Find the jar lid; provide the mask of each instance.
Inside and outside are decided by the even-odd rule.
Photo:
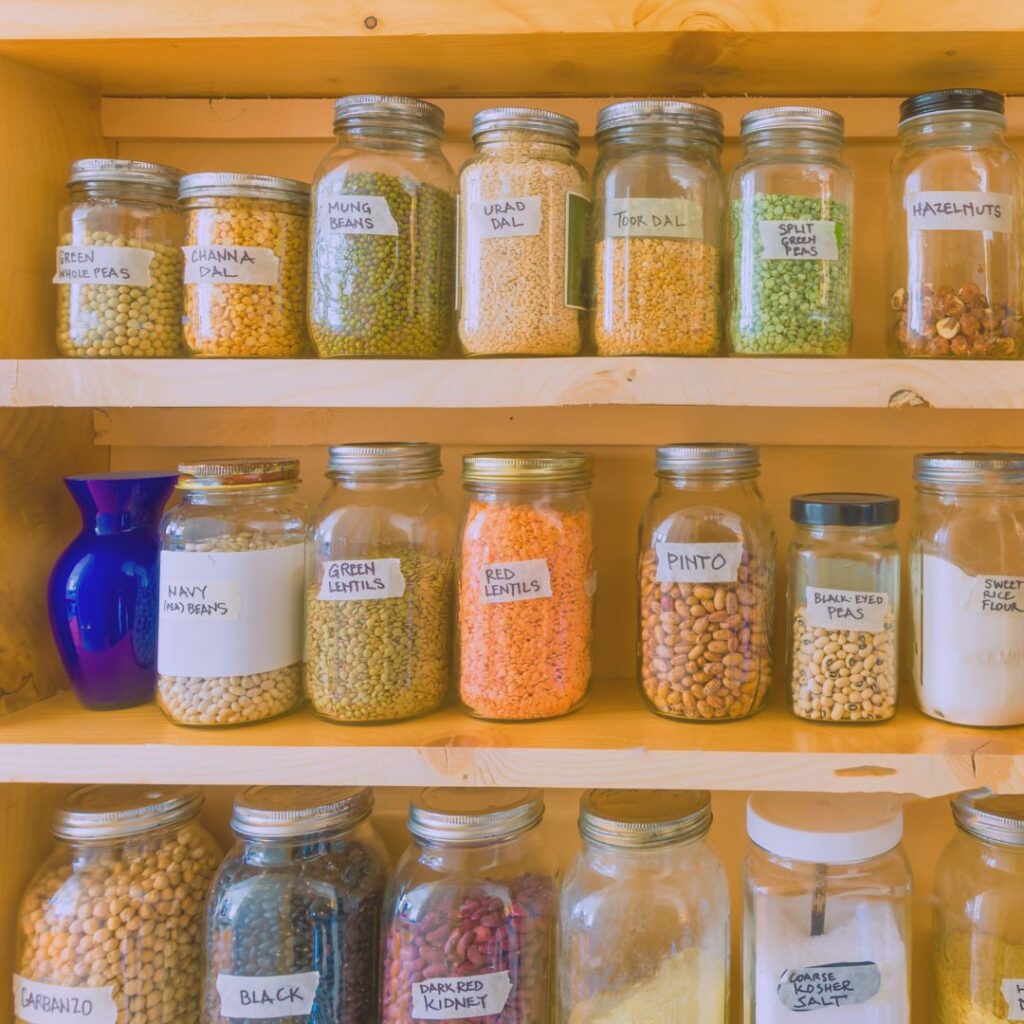
[[[310,185],[300,181],[283,177],[225,172],[205,172],[186,175],[180,179],[179,198],[183,200],[202,197],[243,198],[265,199],[298,203],[309,203]]]
[[[791,518],[794,523],[815,526],[875,526],[896,524],[899,519],[899,499],[892,496],[869,493],[812,493],[791,497]]]
[[[748,112],[741,118],[740,129],[740,139],[764,130],[781,129],[796,129],[817,132],[839,143],[843,142],[844,120],[840,114],[825,108],[809,106],[778,106],[762,108]]]
[[[699,443],[695,444],[677,444],[661,446],[656,449],[656,470],[658,474],[701,474],[756,475],[760,468],[759,447],[747,444],[734,444]]]
[[[492,131],[515,130],[534,132],[545,135],[549,135],[578,147],[579,143],[579,126],[575,120],[567,116],[547,110],[524,107],[494,107],[481,110],[474,114],[472,122],[471,137],[474,142],[482,135]]]
[[[570,451],[550,450],[489,452],[468,455],[463,457],[463,480],[467,482],[486,483],[544,482],[589,482],[593,476],[593,458],[589,455]]]
[[[176,195],[183,172],[174,167],[145,161],[105,158],[88,158],[75,161],[71,164],[67,185],[103,182],[118,184],[136,184],[150,187],[158,191]]]
[[[410,478],[427,478],[439,476],[442,471],[439,446],[433,443],[417,442],[369,442],[333,446],[329,448],[328,477],[343,476],[361,477],[366,479],[395,477]]]
[[[915,455],[914,460],[914,476],[916,481],[923,483],[936,483],[965,484],[991,482],[1024,482],[1024,453],[1008,452],[939,452]]]
[[[242,838],[261,839],[286,839],[330,831],[347,831],[370,815],[374,802],[372,789],[363,787],[296,786],[254,786],[246,789],[235,798],[231,824],[232,830]]]
[[[239,459],[214,462],[181,463],[178,468],[180,476],[177,489],[191,491],[221,488],[241,488],[261,486],[274,483],[297,482],[299,478],[299,463],[298,459],[258,460]]]
[[[853,863],[879,856],[895,848],[901,842],[903,831],[903,816],[901,807],[887,795],[855,793],[834,796],[806,793],[757,793],[749,798],[747,808],[747,829],[749,837],[756,845],[779,857],[809,863],[838,864]]]
[[[528,789],[484,789],[468,788],[434,788],[422,790],[410,804],[408,827],[413,836],[426,842],[446,844],[471,844],[508,838],[531,829],[541,821],[545,811],[541,791]]]
[[[76,789],[58,802],[55,808],[52,831],[57,838],[69,840],[92,840],[125,838],[191,820],[198,815],[204,802],[203,794],[198,788],[189,786],[93,785]]]
[[[951,800],[952,814],[957,825],[972,836],[984,841],[1003,845],[1024,846],[1024,795],[995,794],[985,788],[960,793]]]
[[[980,111],[996,113],[1002,115],[1005,111],[1005,100],[1001,94],[988,90],[977,88],[952,88],[930,91],[914,95],[901,102],[899,117],[900,126],[914,118],[930,114],[954,111]]]
[[[706,835],[712,823],[710,793],[705,791],[591,789],[581,799],[579,826],[581,836],[588,841],[606,846],[636,848],[653,848],[683,842]]]
[[[360,94],[337,98],[334,105],[334,128],[359,127],[367,123],[385,121],[389,123],[397,123],[442,137],[444,128],[444,113],[441,108],[427,101],[412,97],[377,94]]]
[[[653,126],[661,126],[704,135],[712,142],[720,146],[724,137],[724,124],[722,116],[717,110],[704,105],[681,100],[663,99],[646,99],[617,102],[602,108],[598,115],[596,133],[598,137],[621,128]]]

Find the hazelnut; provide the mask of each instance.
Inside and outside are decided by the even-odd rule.
[[[936,331],[941,338],[948,339],[954,338],[960,331],[960,322],[954,317],[945,317],[937,322],[935,326]]]

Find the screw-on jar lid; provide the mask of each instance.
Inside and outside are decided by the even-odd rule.
[[[205,801],[199,788],[188,786],[102,785],[92,785],[75,790],[63,798],[55,807],[52,831],[57,838],[74,841],[82,841],[127,838],[191,820],[198,815]]]
[[[358,477],[364,479],[388,479],[392,477],[406,479],[422,479],[439,476],[442,471],[439,445],[422,442],[373,442],[337,445],[329,448],[328,477]]]
[[[681,100],[661,99],[645,99],[618,102],[602,108],[598,114],[596,134],[599,140],[602,135],[621,129],[640,127],[660,127],[673,128],[685,133],[693,133],[721,147],[724,136],[724,125],[722,116],[717,110],[704,105]]]
[[[265,460],[240,459],[211,462],[181,463],[178,468],[180,476],[177,487],[181,490],[192,491],[226,488],[240,488],[262,486],[269,484],[297,482],[299,477],[299,461],[295,459]]]
[[[182,201],[194,198],[248,198],[274,200],[295,203],[309,203],[310,185],[300,181],[283,177],[225,172],[204,172],[186,175],[180,180],[179,197]]]
[[[569,451],[550,450],[479,453],[463,456],[463,478],[464,482],[487,483],[547,482],[589,482],[593,476],[593,460],[590,455]]]
[[[791,518],[794,523],[815,526],[875,526],[895,524],[899,519],[899,499],[891,496],[868,493],[812,493],[791,497]]]
[[[835,864],[853,863],[879,856],[895,848],[901,842],[903,831],[903,815],[900,805],[889,796],[857,793],[830,796],[821,794],[759,793],[749,797],[747,809],[747,831],[751,840],[766,851],[782,858],[810,863]]]
[[[922,483],[968,484],[989,482],[1010,483],[1024,483],[1024,453],[1008,452],[968,452],[944,452],[920,454],[914,457],[914,479]]]
[[[920,93],[905,99],[900,105],[899,123],[901,125],[914,118],[930,114],[954,111],[982,111],[1003,115],[1005,111],[1005,100],[1001,94],[988,90],[977,88],[951,88]]]
[[[362,94],[342,97],[334,102],[334,128],[357,127],[373,122],[387,122],[425,131],[442,138],[444,127],[444,113],[441,108],[429,102],[417,98],[395,95]]]
[[[684,842],[706,835],[712,823],[710,795],[707,791],[639,790],[593,789],[585,792],[581,800],[579,826],[581,836],[589,842],[612,847],[651,848]]]
[[[757,475],[760,467],[759,450],[756,446],[745,444],[696,443],[692,444],[676,444],[657,447],[656,453],[656,470],[659,475],[694,474],[749,476]]]
[[[844,120],[840,114],[825,108],[809,106],[776,106],[757,109],[749,112],[742,117],[740,125],[740,139],[762,131],[777,129],[796,129],[818,133],[838,143],[843,142]]]
[[[412,836],[429,843],[452,844],[472,844],[509,838],[532,828],[540,822],[545,811],[541,791],[525,789],[483,789],[469,788],[434,788],[422,790],[410,804],[408,826]]]
[[[567,116],[547,110],[524,107],[493,107],[478,111],[473,117],[471,133],[472,140],[476,142],[480,136],[493,131],[515,130],[531,132],[554,137],[575,147],[579,146],[579,126],[575,120]]]
[[[332,831],[348,831],[370,815],[374,802],[372,790],[363,787],[291,786],[254,786],[246,789],[235,798],[231,826],[240,837],[251,839],[285,839]]]
[[[75,184],[107,183],[146,186],[162,194],[176,195],[183,172],[176,168],[161,164],[143,161],[106,158],[88,158],[72,162],[67,183],[69,188]]]
[[[1024,846],[1024,795],[1013,795],[995,794],[985,788],[959,793],[951,802],[952,814],[957,825],[971,835],[983,841],[1010,846]]]

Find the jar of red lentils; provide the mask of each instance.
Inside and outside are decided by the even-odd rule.
[[[460,698],[470,715],[493,720],[534,720],[559,716],[577,709],[585,699],[591,678],[591,644],[595,582],[589,490],[594,468],[590,456],[567,451],[526,451],[476,454],[465,457],[463,479],[467,499],[461,534],[459,582]]]

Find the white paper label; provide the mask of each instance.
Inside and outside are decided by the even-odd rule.
[[[150,265],[155,255],[154,250],[119,246],[69,246],[58,246],[56,253],[56,273],[52,280],[56,284],[105,284],[119,286],[150,287],[152,283]]]
[[[973,577],[970,589],[970,609],[988,616],[993,615],[1006,616],[1011,618],[1024,616],[1024,577],[1008,576],[995,574]]]
[[[308,1016],[312,1012],[321,973],[314,971],[305,973],[279,976],[251,977],[219,974],[215,983],[220,1000],[220,1016],[225,1018],[258,1019],[271,1019]]]
[[[381,196],[340,195],[326,199],[326,217],[323,221],[330,231],[343,234],[361,234],[397,236],[399,232],[397,223],[392,215],[386,198]],[[321,209],[325,201],[321,199]]]
[[[967,191],[925,191],[908,194],[906,204],[909,227],[914,230],[972,231],[1007,233],[1013,230],[1014,204],[1013,195],[993,192]]]
[[[262,247],[232,246],[182,246],[185,257],[184,284],[212,283],[219,284],[277,285],[279,281],[279,259],[271,249]]]
[[[1024,1021],[1024,979],[1003,979],[1001,990],[1008,1007],[1008,1014],[1005,1019],[1009,1021]]]
[[[509,971],[505,971],[482,975],[433,979],[421,982],[414,982],[412,986],[412,1019],[442,1021],[460,1019],[497,1016],[503,1011],[512,989]]]
[[[400,558],[384,558],[383,559],[337,560],[325,562],[318,598],[327,601],[361,601],[401,597],[405,591],[405,579],[401,569]]]
[[[302,616],[304,573],[304,544],[298,543],[270,549],[242,552],[162,552],[160,559],[160,606],[158,630],[158,672],[162,675],[220,677],[266,672],[294,664],[302,659]]]
[[[612,198],[606,202],[605,227],[605,237],[657,237],[703,239],[703,209],[701,204],[694,200],[681,198],[668,199],[656,198]]]
[[[545,558],[501,563],[493,563],[482,568],[481,573],[481,599],[483,603],[503,603],[526,600],[548,598],[552,596],[549,568]]]
[[[13,980],[15,1016],[28,1024],[71,1024],[75,1022],[87,1022],[91,1024],[117,1024],[117,1010],[114,1002],[112,986],[91,988],[62,986],[32,981],[15,974]]]
[[[876,963],[868,961],[853,963],[834,963],[810,966],[785,970],[779,981],[777,990],[779,999],[786,1008],[795,1012],[804,1012],[840,1008],[845,1006],[863,1004],[872,999],[881,990],[881,973]]]
[[[541,196],[528,196],[524,197],[476,201],[469,204],[469,231],[482,239],[539,235],[541,228]]]
[[[867,633],[882,633],[885,629],[885,619],[889,609],[889,595],[883,592],[871,592],[812,587],[808,586],[806,590],[806,621],[810,627],[834,630],[849,630]]]
[[[655,544],[657,559],[656,581],[663,583],[733,583],[737,581],[742,557],[743,544],[738,542],[704,543],[674,543],[660,542]]]
[[[762,258],[768,260],[820,260],[833,261],[838,259],[838,249],[835,223],[828,221],[766,221],[758,222],[762,245]]]

